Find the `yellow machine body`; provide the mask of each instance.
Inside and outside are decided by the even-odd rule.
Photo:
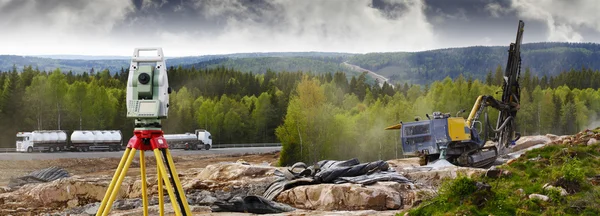
[[[470,130],[469,130],[465,120],[464,118],[456,117],[452,117],[447,119],[448,123],[448,133],[452,141],[461,141],[470,140],[471,138]]]

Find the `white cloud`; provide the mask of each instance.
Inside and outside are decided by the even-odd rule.
[[[211,7],[211,16],[215,16],[216,11],[221,13],[234,12],[237,16],[228,18],[224,32],[209,43],[199,41],[198,45],[228,52],[233,49],[243,52],[262,51],[329,51],[352,52],[392,51],[403,50],[419,50],[432,48],[435,42],[432,27],[426,20],[423,10],[423,2],[416,0],[406,0],[401,2],[406,4],[407,9],[395,19],[387,19],[382,12],[368,6],[370,1],[366,0],[330,0],[317,3],[310,1],[277,0],[272,2],[274,10],[262,10],[258,12],[263,16],[257,17],[249,13],[250,9],[234,0],[228,0],[228,5],[220,1],[215,7]],[[239,17],[241,13],[250,14]],[[213,45],[220,44],[222,49]]]
[[[516,10],[520,17],[528,19],[543,21],[547,24],[548,32],[547,39],[553,41],[582,42],[584,39],[579,31],[580,27],[587,27],[600,32],[600,7],[600,3],[596,0],[576,0],[572,1],[556,0],[512,0],[511,7]]]
[[[28,0],[11,1],[4,1],[0,6],[0,28],[4,29],[0,37],[0,44],[2,54],[29,54],[60,53],[78,50],[83,51],[87,49],[101,52],[112,45],[111,33],[114,25],[124,19],[126,14],[133,9],[129,1],[114,0],[92,1]]]
[[[494,2],[487,5],[486,4],[485,10],[490,12],[493,17],[499,17],[504,14],[511,10],[511,9],[502,7],[500,4]]]
[[[394,20],[385,16],[382,11],[369,6],[371,0],[338,0],[314,1],[272,0],[257,6],[238,0],[197,0],[186,7],[198,9],[193,19],[214,19],[218,30],[207,30],[202,24],[186,26],[184,31],[168,30],[159,25],[159,21],[165,21],[163,16],[130,16],[135,10],[132,2],[121,0],[85,1],[33,0],[15,0],[11,2],[0,0],[0,27],[4,29],[12,29],[0,35],[1,54],[84,54],[107,55],[129,55],[135,46],[162,46],[166,54],[177,55],[193,55],[244,52],[313,51],[358,52],[410,51],[436,48],[437,40],[431,25],[425,18],[423,0],[393,0],[397,4],[404,4],[403,10],[397,13]],[[142,10],[162,6],[167,1],[143,1]],[[180,25],[176,20],[171,20],[161,25]],[[171,10],[182,10],[183,5],[178,5]],[[116,30],[115,25],[127,28]],[[6,11],[11,4],[18,5]]]

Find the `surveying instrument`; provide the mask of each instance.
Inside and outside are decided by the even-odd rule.
[[[166,188],[173,208],[177,216],[186,215],[191,215],[190,209],[173,162],[167,143],[163,136],[163,132],[161,128],[161,119],[167,118],[171,89],[168,85],[168,78],[162,48],[135,48],[129,70],[126,99],[127,103],[127,117],[135,119],[134,135],[130,140],[101,203],[96,216],[103,216],[108,215],[115,200],[119,193],[121,185],[138,149],[140,153],[139,161],[140,165],[142,189],[143,215],[148,216],[148,201],[146,175],[144,151],[153,151],[157,165],[158,193],[160,216],[164,215],[164,206],[163,183]],[[140,52],[157,52],[156,56],[140,57]]]

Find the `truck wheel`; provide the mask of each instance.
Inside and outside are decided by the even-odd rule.
[[[50,147],[49,150],[50,153],[54,153],[55,151],[54,147]]]
[[[206,150],[208,150],[212,147],[208,144],[205,144],[204,149]]]
[[[190,149],[189,144],[186,143],[184,149],[185,150],[189,150]]]
[[[28,147],[27,151],[28,153],[32,153],[33,152],[33,148],[32,147]]]
[[[83,147],[83,152],[88,152],[89,151],[89,147]]]

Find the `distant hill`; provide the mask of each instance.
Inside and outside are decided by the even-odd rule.
[[[298,71],[298,70],[319,72],[323,71],[332,72],[343,70],[337,62],[340,62],[353,54],[345,53],[303,52],[288,52],[286,53],[242,53],[222,55],[213,55],[167,58],[166,61],[168,66],[179,66],[190,67],[194,66],[198,68],[217,67],[214,63],[221,62],[224,66],[234,68],[246,72],[263,73],[269,68],[276,71]],[[90,56],[68,55],[49,55],[44,57],[30,56],[0,55],[0,71],[8,71],[13,69],[13,64],[19,71],[25,66],[37,67],[40,70],[50,71],[59,68],[63,71],[72,71],[75,73],[80,73],[89,71],[93,68],[97,72],[108,68],[112,73],[129,66],[129,57],[113,56],[114,59],[103,59],[112,57],[108,56]]]
[[[277,71],[308,71],[317,73],[322,72],[331,72],[342,71],[350,73],[355,72],[350,69],[341,65],[347,57],[261,57],[251,58],[245,57],[247,58],[223,58],[210,60],[189,65],[187,67],[193,66],[197,68],[212,68],[222,66],[229,68],[234,68],[243,72],[264,73],[268,70]]]
[[[488,71],[494,71],[499,64],[505,68],[508,46],[495,46],[489,47],[479,46],[459,48],[451,48],[418,52],[371,53],[363,54],[317,52],[250,53],[242,53],[222,55],[211,55],[168,58],[166,63],[170,66],[177,66],[201,68],[210,68],[223,66],[246,72],[263,73],[269,69],[276,71],[311,71],[317,73],[343,71],[353,76],[357,72],[341,64],[345,62],[356,65],[387,77],[394,83],[412,83],[423,84],[442,79],[448,76],[454,78],[461,74],[466,77],[483,79]],[[523,69],[529,67],[534,75],[555,75],[572,68],[578,69],[584,67],[596,70],[600,69],[600,44],[588,43],[547,43],[522,44]],[[111,57],[103,56],[72,56],[68,55],[46,56],[52,58],[46,58],[25,56],[0,55],[0,71],[9,71],[15,64],[18,70],[28,65],[47,71],[60,68],[64,71],[72,71],[76,73],[87,71],[93,68],[97,71],[108,69],[113,72],[128,67],[129,57],[114,56],[118,59],[102,59]]]
[[[497,46],[491,47],[475,46],[477,47],[452,48],[410,53],[406,52],[388,53],[372,53],[361,55],[354,55],[347,60],[350,63],[375,72],[389,78],[394,82],[406,82],[423,84],[449,76],[453,78],[461,74],[466,77],[471,76],[475,78],[483,79],[489,70],[494,71],[499,64],[504,68],[506,65],[508,53],[508,46]],[[573,68],[578,69],[582,67],[600,69],[600,44],[586,43],[531,43],[522,45],[521,52],[523,73],[525,68],[529,67],[534,75],[555,75],[563,71]]]
[[[129,60],[122,59],[110,60],[86,60],[64,59],[56,59],[36,57],[26,56],[4,55],[0,55],[0,71],[8,71],[13,69],[13,64],[19,71],[25,66],[31,66],[40,70],[47,71],[51,71],[60,68],[63,72],[72,71],[78,73],[89,71],[93,68],[97,71],[108,69],[111,71],[117,71],[121,69],[121,67],[128,68]]]
[[[132,57],[126,56],[97,56],[77,55],[37,55],[32,57],[48,58],[53,59],[74,60],[128,60]]]

